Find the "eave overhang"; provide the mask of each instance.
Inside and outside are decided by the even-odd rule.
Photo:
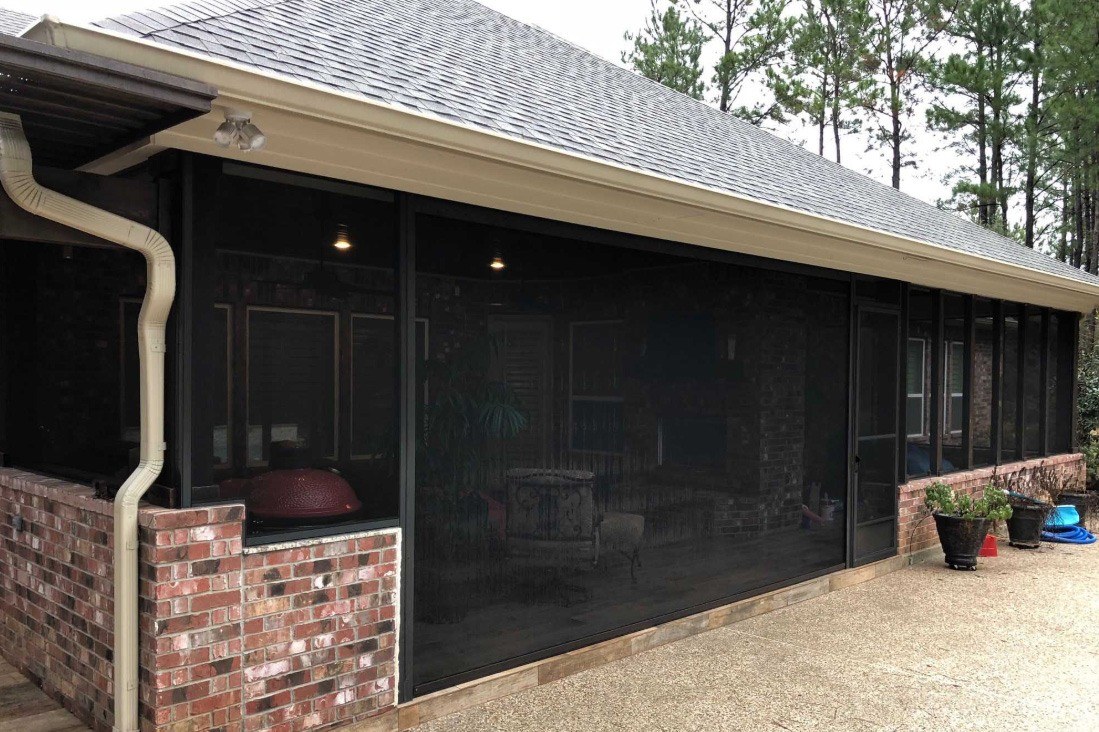
[[[685,182],[524,141],[425,114],[105,30],[50,21],[34,26],[26,35],[70,49],[202,80],[219,90],[215,112],[151,135],[85,166],[88,171],[109,174],[128,167],[162,149],[175,148],[573,223],[770,258],[907,281],[920,285],[1086,313],[1099,306],[1099,279],[1091,282],[1037,270]],[[247,108],[270,140],[264,152],[251,155],[216,147],[211,136],[225,109]]]
[[[82,51],[57,47],[25,38],[0,35],[0,110],[20,115],[37,163],[58,168],[74,168],[164,129],[209,112],[217,90],[206,84]]]

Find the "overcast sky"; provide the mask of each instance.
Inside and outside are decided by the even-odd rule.
[[[617,64],[627,44],[623,37],[625,31],[640,28],[649,12],[650,0],[480,0],[484,4],[522,21],[543,27]],[[0,5],[36,15],[50,14],[68,22],[84,22],[128,11],[179,3],[154,0],[0,0]],[[902,173],[902,190],[932,203],[948,195],[948,188],[940,179],[951,162],[951,154],[937,151],[943,142],[916,129],[917,170],[905,169]],[[867,145],[864,138],[849,135],[844,141],[844,164],[886,183],[890,177],[888,154],[883,151],[865,152]],[[814,131],[795,124],[773,131],[802,145],[813,138]],[[746,104],[749,100],[743,97],[737,101]]]

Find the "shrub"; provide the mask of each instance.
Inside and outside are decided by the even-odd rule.
[[[1012,510],[1004,490],[992,484],[986,486],[981,497],[975,500],[967,494],[957,495],[949,485],[937,480],[925,489],[925,506],[932,512],[968,519],[986,518],[992,520],[1000,520],[1010,518]]]

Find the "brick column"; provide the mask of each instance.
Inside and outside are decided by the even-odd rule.
[[[150,509],[140,514],[140,611],[141,707],[142,721],[155,730],[241,729],[242,707],[242,532],[243,506],[233,505],[202,509],[176,510]]]

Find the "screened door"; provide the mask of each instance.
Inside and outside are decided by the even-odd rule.
[[[856,438],[854,465],[853,558],[855,565],[893,554],[897,545],[897,470],[900,318],[897,311],[865,308],[859,308],[858,331]]]

